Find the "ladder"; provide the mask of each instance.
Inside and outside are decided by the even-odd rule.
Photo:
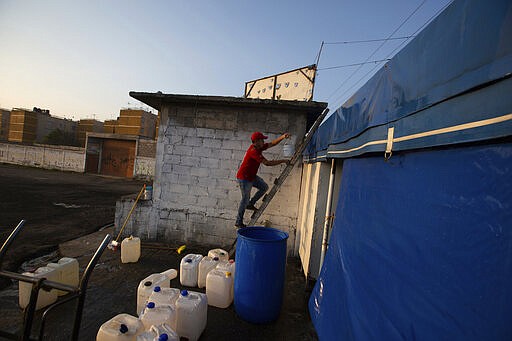
[[[311,140],[314,134],[329,111],[326,107],[318,117],[313,124],[303,140],[286,166],[279,176],[274,180],[274,184],[270,191],[263,197],[262,202],[258,210],[254,211],[251,217],[250,222],[248,226],[253,226],[260,217],[282,185],[290,173],[294,166],[301,156],[304,150]],[[235,248],[237,239],[236,238],[232,245],[230,249],[230,256]]]

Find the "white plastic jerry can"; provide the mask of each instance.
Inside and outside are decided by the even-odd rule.
[[[138,336],[137,337],[137,341],[179,341],[179,335],[170,327],[166,324],[162,324],[157,326],[154,325],[148,330]]]
[[[180,340],[179,336],[171,327],[164,323],[165,324],[155,325],[151,326],[151,328],[138,336],[137,337],[137,341],[178,341]]]
[[[217,257],[219,258],[219,261],[227,261],[229,258],[229,253],[226,251],[222,249],[218,248],[210,250],[209,249],[208,256],[212,258]]]
[[[205,294],[185,290],[182,291],[176,302],[176,331],[180,337],[186,338],[190,341],[196,341],[205,329],[207,321],[207,298]]]
[[[207,276],[206,293],[209,305],[214,306],[220,308],[226,308],[230,306],[233,300],[233,278],[230,272],[216,269],[209,272]]]
[[[121,263],[134,263],[138,261],[140,257],[141,253],[141,243],[140,238],[131,236],[130,237],[124,238],[121,244]]]
[[[234,259],[230,259],[226,261],[220,261],[216,267],[216,269],[224,271],[228,271],[231,272],[233,279],[235,276],[235,272],[236,268]]]
[[[180,289],[174,288],[161,288],[160,286],[156,286],[151,294],[148,299],[148,302],[153,302],[157,305],[171,305],[174,309],[176,305],[176,301],[180,294]]]
[[[145,308],[140,315],[140,319],[143,324],[145,329],[148,330],[154,325],[164,324],[168,324],[171,328],[176,329],[176,312],[174,308],[169,305],[157,305],[153,302],[148,302]]]
[[[137,296],[137,313],[140,317],[141,312],[145,307],[146,303],[154,288],[158,286],[161,288],[170,288],[170,280],[168,276],[164,273],[158,273],[152,274],[147,277],[140,282],[138,287]]]
[[[188,254],[182,258],[180,265],[180,281],[181,285],[191,287],[197,287],[199,261],[200,262],[202,260],[203,256],[199,254]]]
[[[137,335],[141,334],[144,330],[142,322],[136,317],[124,313],[116,316],[104,323],[102,325],[98,331],[96,338],[96,341],[136,341]]]
[[[48,291],[41,289],[38,291],[38,295],[36,305],[36,310],[38,310],[49,305],[53,303],[57,300],[57,290],[55,289]],[[22,274],[32,277],[39,278],[45,278],[48,280],[58,282],[59,280],[59,276],[58,272],[54,268],[48,267],[39,267],[34,273],[28,272]],[[32,284],[27,282],[19,281],[19,306],[23,309],[27,307],[29,303],[32,288]]]
[[[59,278],[58,282],[75,287],[78,287],[79,283],[79,265],[77,259],[67,257],[63,257],[56,263],[49,263],[47,266],[56,270]],[[68,292],[60,290],[57,290],[58,297],[67,294]]]
[[[198,277],[198,287],[203,289],[206,285],[206,277],[208,273],[209,272],[214,269],[219,263],[219,259],[218,257],[214,257],[206,256],[201,260],[199,264]]]

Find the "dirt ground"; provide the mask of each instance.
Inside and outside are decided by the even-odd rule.
[[[81,275],[93,253],[107,233],[113,234],[113,227],[97,231],[99,227],[113,221],[116,199],[122,195],[136,193],[142,186],[142,182],[72,173],[65,173],[4,165],[0,165],[0,185],[14,195],[0,199],[2,235],[1,243],[22,217],[28,220],[26,226],[20,235],[20,239],[11,251],[15,250],[14,259],[10,251],[8,259],[14,271],[20,271],[18,264],[23,260],[33,259],[23,267],[38,267],[64,256],[78,258]],[[172,268],[177,269],[184,254],[189,253],[207,254],[208,250],[205,246],[187,245],[186,251],[180,255],[174,250],[152,248],[143,246],[140,260],[136,263],[124,264],[120,262],[120,251],[105,250],[90,279],[86,295],[79,340],[94,340],[101,323],[120,313],[135,315],[138,283],[148,275]],[[298,258],[287,258],[286,278],[282,309],[278,320],[270,324],[256,325],[244,321],[237,316],[233,304],[225,310],[208,306],[207,326],[199,340],[318,340],[309,315],[307,305],[309,294],[305,289],[305,281]],[[20,332],[24,313],[18,306],[18,283],[13,281],[0,291],[0,331]],[[45,340],[69,340],[75,310],[73,304],[65,304],[50,315],[45,330]],[[33,333],[37,330],[42,311],[37,312]],[[178,278],[171,281],[171,287],[183,288]],[[204,289],[186,288],[193,291],[204,292]],[[39,260],[32,258],[43,255]]]
[[[60,243],[97,231],[100,227],[114,221],[116,200],[125,195],[136,193],[142,188],[143,182],[129,179],[99,176],[96,175],[48,170],[4,164],[0,164],[0,230],[0,241],[4,241],[12,230],[22,218],[26,220],[25,228],[10,247],[2,268],[16,271],[23,261],[37,257],[57,249]]]

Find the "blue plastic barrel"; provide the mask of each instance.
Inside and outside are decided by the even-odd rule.
[[[235,260],[236,270],[234,285],[234,303],[236,312],[240,318],[252,323],[268,323],[276,320],[279,316],[282,305],[286,263],[288,234],[277,229],[265,227],[247,227],[238,229]]]

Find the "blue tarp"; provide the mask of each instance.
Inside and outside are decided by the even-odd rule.
[[[343,158],[385,150],[388,128],[395,127],[393,150],[403,150],[485,140],[509,135],[512,130],[512,119],[511,115],[512,99],[512,2],[508,0],[483,1],[479,0],[461,0],[454,2],[381,69],[357,92],[322,124],[304,153],[305,161],[315,161],[339,157]],[[412,136],[427,132],[426,136]]]
[[[371,78],[357,93],[322,124],[304,153],[305,160],[311,162],[344,157],[337,209],[327,254],[309,303],[310,315],[321,340],[512,340],[512,26],[512,0],[456,0],[408,45]],[[394,153],[388,161],[383,159],[385,149]]]
[[[512,340],[512,143],[404,153],[385,162],[381,156],[346,159],[344,163],[336,217],[326,258],[309,303],[311,316],[320,340]]]

